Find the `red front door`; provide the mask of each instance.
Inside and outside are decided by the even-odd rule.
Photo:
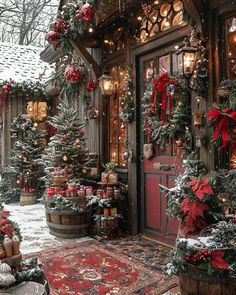
[[[142,156],[143,154],[143,146],[146,142],[145,136],[143,130],[144,119],[142,114],[139,119],[140,133],[140,188],[141,202],[140,206],[141,216],[141,225],[142,233],[153,238],[169,244],[174,244],[178,228],[178,223],[176,219],[168,218],[166,213],[167,205],[166,199],[158,184],[170,187],[174,185],[174,181],[178,174],[183,171],[182,162],[181,158],[176,156],[175,144],[174,140],[170,140],[165,146],[161,148],[156,144],[154,144],[154,156],[149,160]],[[165,71],[171,74],[176,71],[177,63],[176,55],[170,53],[166,54],[165,50],[161,50],[154,53],[139,58],[139,95],[142,99],[147,83],[151,81],[155,75],[163,73]],[[140,115],[142,112],[140,106]]]

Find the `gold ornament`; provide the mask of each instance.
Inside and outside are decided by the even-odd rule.
[[[76,140],[77,145],[78,144],[80,143],[80,139],[78,137]]]
[[[63,157],[63,161],[68,161],[68,158],[65,154]]]

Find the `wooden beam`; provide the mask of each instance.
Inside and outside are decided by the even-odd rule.
[[[99,66],[95,60],[92,56],[88,51],[87,49],[78,38],[77,40],[73,41],[71,40],[70,42],[75,51],[76,54],[80,56],[85,63],[89,68],[91,71],[91,78],[96,81],[97,81],[101,74],[101,70]]]

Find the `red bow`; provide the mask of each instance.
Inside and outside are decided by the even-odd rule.
[[[222,139],[222,146],[219,148],[224,148],[228,145],[229,139],[229,119],[231,119],[236,120],[236,112],[233,112],[231,109],[227,108],[226,108],[221,111],[214,107],[212,107],[210,111],[207,114],[208,121],[209,120],[215,122],[218,120],[219,120],[215,127],[214,133],[213,134],[211,138],[211,142],[215,142],[221,133]]]
[[[223,259],[223,257],[225,253],[223,251],[217,250],[215,251],[214,251],[211,263],[211,267],[214,269],[226,269],[226,271],[229,267],[228,263]]]

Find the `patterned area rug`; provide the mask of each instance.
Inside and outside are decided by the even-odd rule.
[[[103,241],[104,243],[133,258],[137,259],[145,264],[161,271],[165,270],[167,263],[169,263],[169,255],[171,248],[163,246],[152,241],[145,239],[140,236],[132,236],[121,239],[122,240],[117,240]]]
[[[159,271],[144,265],[141,261],[128,256],[122,253],[115,248],[93,240],[71,245],[67,245],[39,253],[29,256],[37,256],[43,263],[43,268],[46,276],[49,281],[52,291],[59,295],[78,295],[82,294],[87,295],[107,295],[118,294],[122,295],[135,294],[160,295],[177,286],[178,282],[175,278],[167,278]]]

